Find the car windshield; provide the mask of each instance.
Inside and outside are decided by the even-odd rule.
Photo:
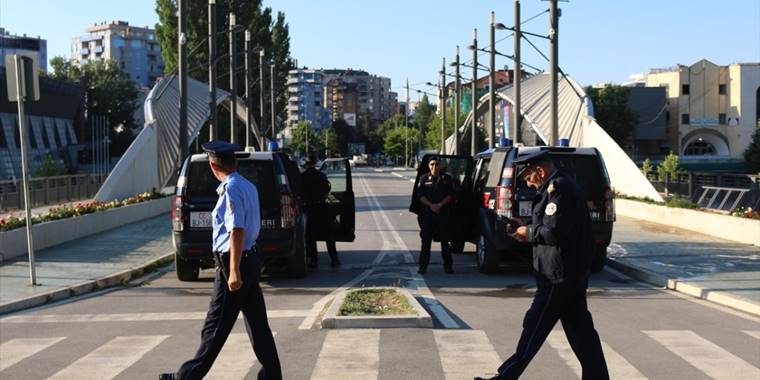
[[[257,160],[238,160],[238,172],[243,176],[256,185],[259,194],[259,198],[262,205],[278,205],[276,185],[273,165],[273,161]],[[187,186],[187,195],[190,200],[210,201],[218,198],[216,190],[220,182],[213,176],[207,161],[200,161],[191,163]]]

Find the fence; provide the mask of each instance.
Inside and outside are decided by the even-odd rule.
[[[79,174],[75,175],[32,178],[29,185],[30,207],[39,207],[92,198],[97,192],[108,174]],[[22,180],[13,180],[0,181],[0,210],[11,210],[22,209],[24,205]]]
[[[730,212],[737,208],[744,207],[751,207],[756,210],[760,205],[760,176],[755,175],[699,172],[680,172],[673,179],[666,173],[664,178],[658,180],[656,172],[648,172],[646,176],[658,192],[668,194],[677,194],[687,198],[705,208],[711,208],[721,211]]]

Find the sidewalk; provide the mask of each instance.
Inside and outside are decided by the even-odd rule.
[[[0,267],[0,314],[36,306],[57,300],[124,283],[135,277],[139,276],[155,267],[173,261],[173,248],[171,238],[170,218],[166,215],[157,217],[111,230],[107,232],[38,251],[36,255],[36,275],[38,286],[31,286],[28,258],[5,262]]]

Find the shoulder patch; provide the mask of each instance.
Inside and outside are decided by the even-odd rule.
[[[227,199],[227,213],[231,215],[233,214],[234,210],[234,204],[231,198],[229,196]]]
[[[552,182],[548,185],[547,190],[547,192],[550,194],[555,190],[554,183]]]

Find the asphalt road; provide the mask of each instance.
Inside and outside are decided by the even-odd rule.
[[[416,219],[406,211],[411,185],[407,180],[368,170],[354,173],[357,240],[353,243],[337,244],[343,267],[332,271],[322,245],[321,267],[304,279],[293,280],[265,277],[262,284],[286,379],[470,379],[476,375],[493,374],[498,364],[512,353],[520,333],[523,315],[529,306],[533,292],[533,278],[526,270],[509,270],[493,275],[480,275],[475,268],[474,247],[468,244],[463,255],[455,255],[455,275],[445,275],[435,244],[431,267],[423,278],[414,273],[419,240]],[[202,271],[200,282],[178,282],[170,265],[140,284],[114,289],[0,318],[0,379],[153,379],[159,373],[173,370],[196,351],[210,292],[212,271]],[[613,379],[760,379],[760,319],[639,283],[608,269],[592,277],[588,303],[603,344]],[[318,328],[321,312],[338,288],[349,286],[395,285],[407,287],[417,295],[430,293],[437,302],[427,303],[435,324],[434,329],[392,329],[330,330]],[[525,379],[579,379],[580,369],[559,325],[524,374]],[[247,343],[242,322],[238,324],[208,378],[229,379],[254,379],[258,366]],[[630,240],[633,220],[621,219],[617,224]],[[647,241],[646,230],[640,231],[642,241]]]

